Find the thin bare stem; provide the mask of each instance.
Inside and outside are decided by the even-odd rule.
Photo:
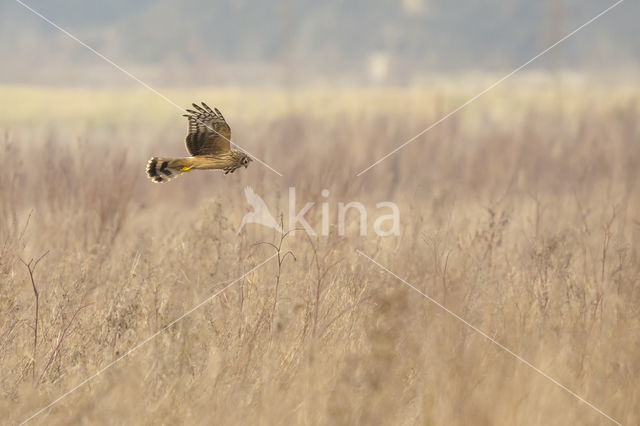
[[[39,293],[35,283],[34,274],[36,268],[38,264],[50,251],[47,251],[34,262],[32,258],[27,264],[22,258],[18,259],[26,266],[28,272],[34,294],[35,302],[34,323],[33,327],[34,337],[32,357],[32,379],[35,379],[38,339],[39,306]],[[29,216],[30,219],[31,214]],[[25,229],[26,231],[26,224]]]

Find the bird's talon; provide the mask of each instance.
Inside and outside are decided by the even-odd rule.
[[[188,172],[194,167],[192,166],[186,166],[182,168],[181,171],[184,172]]]

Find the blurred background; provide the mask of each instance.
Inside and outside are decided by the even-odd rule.
[[[32,424],[207,424],[214,417],[219,424],[537,424],[541,425],[606,424],[606,418],[357,254],[359,249],[622,424],[640,424],[640,190],[640,36],[637,30],[640,3],[627,0],[361,176],[355,175],[610,6],[615,0],[299,0],[236,0],[136,1],[28,0],[27,4],[163,94],[151,91],[13,0],[0,3],[0,414],[0,423],[20,423],[106,366],[113,366],[36,417]],[[185,156],[186,121],[181,109],[201,100],[220,109],[231,126],[233,141],[280,173],[255,162],[231,175],[195,171],[164,185],[150,183],[144,171],[150,156]],[[251,210],[243,194],[250,185],[288,228],[288,188],[295,185],[297,208],[315,201],[305,220],[319,233],[323,203],[329,203],[329,236],[289,235],[283,240],[270,229],[253,223],[237,232],[243,216]],[[400,236],[378,237],[372,232],[380,201],[393,201],[400,210]],[[359,216],[348,212],[345,236],[336,230],[338,202],[365,204],[368,235],[360,236]],[[254,271],[278,246],[295,254],[280,265],[273,259]],[[223,291],[175,325],[171,322],[218,291]],[[119,362],[119,357],[156,333],[160,334]]]
[[[105,55],[152,85],[179,86],[219,85],[368,86],[374,85],[403,86],[432,84],[432,76],[480,73],[505,73],[520,65],[615,2],[600,0],[483,0],[461,0],[454,3],[444,0],[331,0],[319,2],[308,0],[277,0],[261,2],[246,0],[127,1],[89,2],[78,0],[30,0],[27,4]],[[14,1],[5,1],[0,6],[0,82],[7,84],[35,84],[89,86],[134,84],[125,76]],[[640,7],[636,2],[628,1],[535,62],[526,70],[548,72],[562,70],[577,73],[606,72],[636,77],[640,58],[640,41],[635,26]]]

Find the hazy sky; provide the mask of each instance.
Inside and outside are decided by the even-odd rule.
[[[150,79],[166,84],[202,84],[291,82],[295,84],[324,80],[362,84],[408,84],[426,74],[460,71],[508,72],[616,2],[600,0],[459,0],[454,2],[445,0],[283,0],[269,1],[247,0],[151,0],[95,2],[76,0],[26,0],[27,4],[116,62],[144,73]],[[0,83],[81,84],[120,83],[122,78],[90,52],[16,2],[9,0],[0,4]],[[531,69],[623,69],[637,66],[640,55],[640,36],[636,29],[640,8],[638,2],[627,0],[531,65]]]

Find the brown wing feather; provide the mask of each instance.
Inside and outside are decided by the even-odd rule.
[[[188,127],[188,133],[186,137],[186,146],[188,151],[192,156],[211,155],[215,155],[225,153],[230,151],[230,145],[231,131],[229,126],[220,112],[217,108],[212,109],[202,101],[202,107],[194,103],[193,106],[196,110],[187,109]]]

